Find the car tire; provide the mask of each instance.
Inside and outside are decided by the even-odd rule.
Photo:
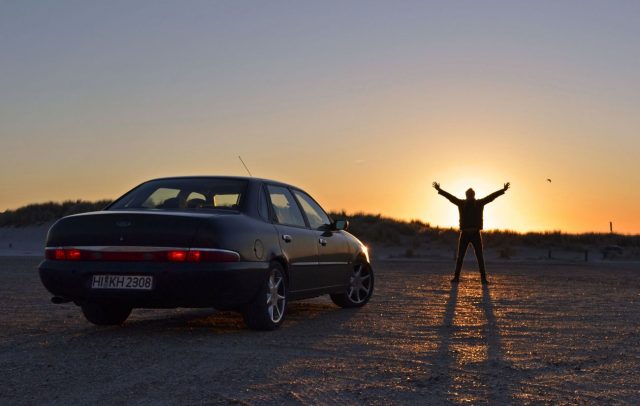
[[[90,322],[96,325],[106,326],[109,325],[119,325],[125,322],[133,308],[126,306],[92,302],[86,302],[81,305],[82,311],[86,319]]]
[[[374,287],[374,274],[373,269],[369,263],[363,261],[354,263],[352,273],[350,276],[349,285],[343,293],[335,293],[330,295],[332,301],[337,305],[344,308],[354,308],[364,306],[370,299],[373,293]]]
[[[243,313],[244,320],[248,327],[254,330],[275,330],[281,325],[285,317],[288,303],[286,276],[283,267],[278,263],[272,263],[258,295],[246,307]]]

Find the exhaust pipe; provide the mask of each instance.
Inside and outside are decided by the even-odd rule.
[[[72,301],[73,300],[68,298],[57,296],[55,296],[51,298],[51,302],[55,304],[61,304],[68,303]]]

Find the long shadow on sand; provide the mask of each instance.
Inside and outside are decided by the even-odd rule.
[[[482,367],[486,371],[492,371],[485,376],[489,379],[493,381],[489,383],[489,391],[488,395],[490,403],[511,404],[515,400],[510,390],[509,382],[500,375],[505,368],[509,368],[508,362],[503,358],[503,354],[500,329],[494,311],[494,307],[488,286],[483,284],[481,306],[486,320],[485,335],[487,355]]]
[[[452,387],[452,366],[455,361],[451,353],[452,335],[453,325],[458,294],[458,284],[452,284],[448,299],[446,304],[445,311],[439,333],[439,343],[435,353],[436,364],[438,375],[432,376],[430,380],[441,381],[438,383],[446,385],[447,389]]]
[[[509,380],[501,376],[509,367],[508,362],[504,360],[499,326],[495,315],[493,303],[488,286],[482,285],[482,296],[478,297],[475,288],[465,288],[461,298],[458,284],[452,284],[439,332],[439,342],[435,354],[436,379],[443,390],[446,401],[456,403],[474,403],[511,404],[515,401]],[[456,312],[461,312],[460,319],[456,320]],[[481,308],[481,316],[473,309]],[[478,320],[478,316],[486,321]],[[469,304],[475,302],[475,307]]]
[[[489,362],[494,361],[499,363],[503,362],[502,356],[501,337],[499,327],[494,312],[494,308],[489,289],[487,285],[482,285],[482,300],[481,305],[487,322],[486,329],[487,355],[487,359]]]

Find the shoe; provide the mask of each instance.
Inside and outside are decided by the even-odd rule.
[[[456,284],[459,283],[459,278],[457,277],[455,277],[450,280],[450,281],[452,284]]]

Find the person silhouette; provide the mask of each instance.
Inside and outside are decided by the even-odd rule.
[[[433,181],[433,187],[443,196],[458,207],[460,232],[457,254],[456,266],[454,276],[451,280],[452,283],[458,283],[463,261],[469,244],[473,246],[479,267],[482,284],[488,284],[485,267],[482,242],[481,231],[483,228],[483,210],[485,205],[491,202],[506,192],[510,186],[509,182],[505,183],[503,188],[481,199],[475,200],[475,191],[470,187],[466,192],[466,199],[460,199],[441,189],[439,183]]]

